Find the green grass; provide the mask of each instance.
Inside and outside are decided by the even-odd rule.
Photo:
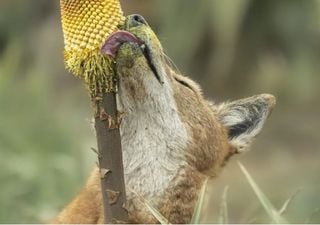
[[[230,223],[228,221],[228,211],[227,196],[228,194],[229,186],[226,186],[224,189],[222,196],[220,208],[218,224],[226,224]]]
[[[207,186],[208,182],[208,177],[204,182],[200,191],[198,198],[193,215],[191,220],[191,224],[199,224],[201,220],[201,214],[204,202],[206,191]]]
[[[260,203],[261,206],[269,217],[270,223],[277,224],[289,224],[289,221],[283,215],[287,211],[289,206],[301,190],[300,188],[292,194],[283,204],[279,211],[267,196],[261,189],[246,168],[239,162],[238,163],[240,169],[244,175],[246,180]],[[201,214],[202,216],[203,211],[209,212],[204,208],[204,204],[206,197],[206,191],[208,183],[208,178],[204,183],[199,193],[198,201],[197,201],[191,222],[189,224],[197,224],[201,223],[202,219]],[[229,222],[228,203],[227,199],[228,195],[229,186],[225,186],[221,199],[219,216],[217,224],[228,224]],[[163,216],[159,211],[159,210],[152,206],[150,202],[139,195],[135,193],[139,199],[161,224],[170,224],[170,221]],[[309,217],[304,222],[309,222],[316,213],[319,213],[319,209],[315,209]],[[246,199],[243,199],[244,204]]]
[[[200,191],[199,194],[197,202],[195,208],[190,224],[199,224],[201,221],[201,215],[204,203],[206,192],[206,190],[208,182],[208,177],[204,182]],[[152,205],[149,201],[141,196],[137,193],[131,190],[145,206],[158,221],[159,222],[162,224],[170,224],[170,221],[163,216],[160,211],[153,206]]]
[[[245,167],[239,162],[238,163],[241,170],[245,176],[247,180],[253,191],[259,200],[261,204],[261,205],[269,216],[271,221],[271,223],[278,224],[288,224],[289,222],[282,216],[280,210],[279,212],[267,197],[262,191],[256,183]]]
[[[239,162],[237,162],[248,183],[252,189],[254,193],[270,219],[270,223],[277,224],[289,224],[289,222],[283,215],[291,202],[298,193],[299,191],[296,192],[286,200],[280,210],[277,210],[270,200],[258,185],[245,167]],[[206,192],[208,181],[208,179],[206,179],[199,193],[199,195],[192,218],[190,224],[197,224],[201,223],[201,216],[204,206],[204,201],[206,197]],[[218,220],[218,224],[229,224],[228,215],[228,208],[227,197],[229,188],[228,186],[224,188],[221,200],[220,211]],[[138,198],[146,207],[161,224],[167,224],[171,223],[159,212],[159,210],[152,206],[150,202],[142,197],[138,194],[134,192],[138,197]],[[242,200],[245,202],[245,199]]]
[[[148,200],[144,198],[139,194],[132,190],[129,190],[136,195],[138,199],[151,213],[158,221],[159,223],[164,224],[170,224],[168,220],[161,214],[159,210],[154,207]]]
[[[266,92],[277,95],[278,103],[273,114],[267,123],[252,152],[243,159],[250,165],[249,173],[259,178],[259,186],[263,188],[264,194],[280,213],[292,223],[320,223],[320,181],[319,176],[320,138],[318,130],[320,126],[319,81],[319,32],[320,0],[300,1],[232,1],[205,1],[201,2],[180,0],[167,0],[145,1],[122,1],[130,10],[146,16],[157,32],[167,53],[184,73],[191,76],[201,84],[206,96],[217,101]],[[90,102],[81,83],[66,73],[63,64],[63,46],[58,1],[28,0],[2,0],[0,4],[0,169],[0,223],[43,223],[53,217],[80,189],[97,157],[88,149],[95,146],[94,133],[86,119],[91,117]],[[232,171],[226,184],[219,181],[212,187],[207,186],[207,193],[212,190],[207,209],[203,204],[201,216],[212,222],[224,221],[246,223],[252,216],[267,223],[272,220],[258,201],[247,183],[231,162],[226,170]],[[283,195],[302,185],[304,190],[293,203],[283,203]],[[222,188],[226,185],[230,186],[224,200]],[[190,12],[197,12],[190,21]],[[223,180],[229,171],[224,171]],[[195,28],[197,32],[189,32]]]
[[[54,217],[58,210],[64,206],[80,189],[91,163],[85,152],[89,152],[89,141],[94,135],[90,133],[90,124],[84,119],[86,118],[73,99],[79,98],[67,90],[57,91],[58,87],[54,85],[55,78],[51,72],[46,70],[40,65],[26,66],[23,54],[23,42],[12,41],[0,58],[0,163],[1,167],[0,174],[1,191],[0,196],[0,223],[44,223]],[[60,94],[64,97],[58,98]]]

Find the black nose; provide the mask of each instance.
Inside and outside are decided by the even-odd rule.
[[[132,14],[134,15],[130,15],[127,17],[126,24],[128,28],[134,27],[142,25],[148,25],[148,24],[144,18],[144,17],[138,14]]]

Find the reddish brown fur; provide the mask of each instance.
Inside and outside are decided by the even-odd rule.
[[[189,143],[188,156],[189,168],[181,168],[172,182],[160,204],[159,211],[172,223],[189,223],[194,209],[195,201],[197,200],[198,192],[201,187],[206,175],[215,176],[219,173],[221,167],[229,156],[234,152],[228,141],[227,131],[217,120],[212,109],[210,104],[204,100],[200,90],[191,80],[176,74],[170,70],[166,70],[172,80],[176,79],[183,79],[191,85],[192,90],[178,83],[172,82],[178,109],[181,115],[182,120],[185,125],[190,136],[193,141]],[[102,202],[99,173],[98,169],[95,169],[91,175],[85,187],[79,194],[52,223],[103,223]],[[157,220],[151,215],[146,216],[144,212],[137,212],[130,215],[130,223],[157,223]]]
[[[189,223],[191,219],[200,188],[207,177],[214,177],[218,175],[221,169],[229,158],[237,152],[237,142],[243,145],[249,144],[252,138],[259,133],[264,122],[271,109],[275,103],[274,97],[269,95],[263,95],[251,98],[247,101],[241,101],[239,110],[244,116],[233,113],[228,114],[229,109],[227,104],[221,108],[215,106],[205,100],[198,85],[190,79],[177,74],[158,59],[157,65],[164,66],[165,74],[173,91],[174,98],[179,117],[187,133],[188,141],[182,152],[186,155],[186,163],[181,165],[177,163],[179,167],[173,177],[167,182],[169,183],[163,191],[160,201],[156,206],[162,215],[167,218],[170,223]],[[99,170],[95,168],[86,184],[84,188],[76,197],[51,223],[67,223],[71,224],[78,223],[87,224],[100,223],[104,222]],[[254,114],[252,118],[259,118],[261,122],[256,130],[256,133],[244,132],[244,140],[240,138],[231,144],[231,140],[228,134],[228,129],[221,122],[219,116],[221,111],[226,118],[231,118],[229,122],[237,123],[240,117],[240,122],[247,122],[251,126],[255,126],[259,123],[250,124],[250,119],[246,119]],[[137,199],[131,199],[131,209],[129,212],[130,223],[156,223],[158,222],[152,215],[142,204],[136,203]],[[129,76],[123,79],[129,79],[128,87],[125,87],[130,93],[129,99],[135,101],[144,101],[144,96],[148,94],[143,86],[140,77],[133,76]],[[136,66],[132,63],[131,67],[146,73],[150,72],[149,66],[140,67],[141,63]],[[134,24],[142,33],[145,31],[151,33],[151,29],[144,24]],[[161,52],[161,48],[156,39],[154,43],[149,43],[153,50]],[[137,175],[133,174],[131,178],[135,184]],[[232,105],[233,109],[237,106],[237,101]],[[129,59],[135,63],[135,57]],[[141,57],[145,57],[138,51]],[[120,68],[124,70],[128,70],[128,68]],[[136,136],[132,137],[135,141]]]

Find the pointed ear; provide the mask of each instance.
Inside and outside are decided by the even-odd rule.
[[[218,118],[223,125],[227,128],[230,142],[237,150],[237,152],[243,152],[247,150],[255,136],[259,134],[263,127],[266,120],[274,107],[276,103],[275,97],[271,95],[267,94],[263,94],[239,100],[232,102],[219,105],[217,111]]]

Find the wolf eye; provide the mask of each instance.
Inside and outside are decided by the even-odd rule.
[[[193,91],[194,91],[191,85],[190,85],[186,82],[182,80],[175,78],[176,81],[182,85],[192,90]]]

